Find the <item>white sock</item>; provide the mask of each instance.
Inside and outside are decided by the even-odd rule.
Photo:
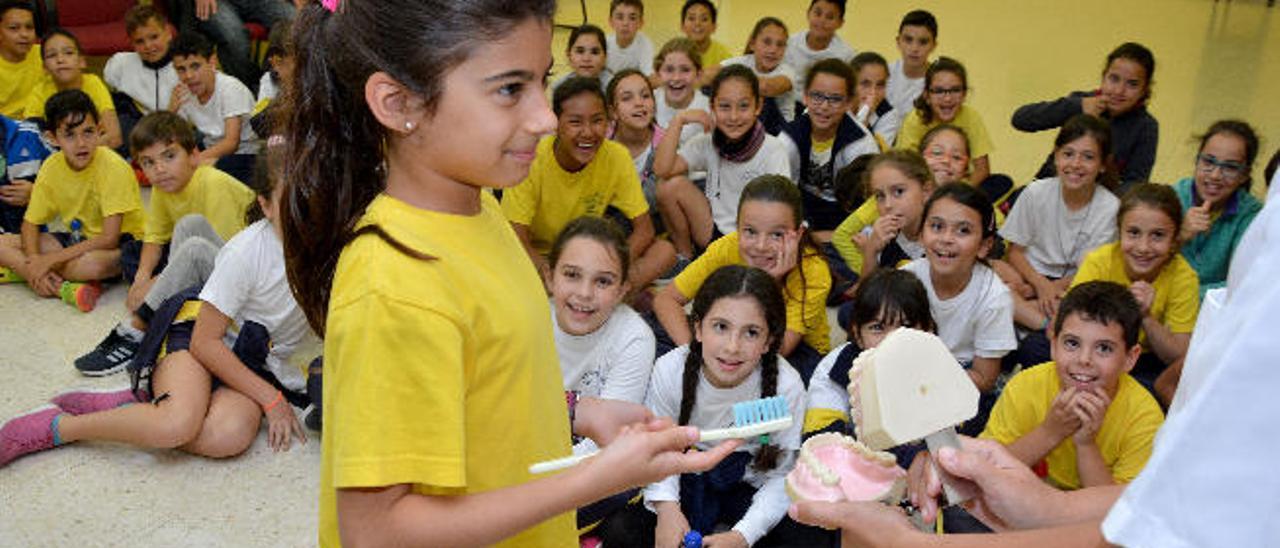
[[[123,321],[118,323],[115,329],[116,332],[134,342],[140,342],[144,336],[145,333],[141,330],[135,328]]]

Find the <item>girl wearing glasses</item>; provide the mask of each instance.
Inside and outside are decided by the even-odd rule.
[[[1251,170],[1259,149],[1259,140],[1253,128],[1244,122],[1236,120],[1221,120],[1211,125],[1201,140],[1196,160],[1194,177],[1184,178],[1173,186],[1185,212],[1179,236],[1183,255],[1199,276],[1201,297],[1209,289],[1224,286],[1234,249],[1263,205],[1250,194]]]

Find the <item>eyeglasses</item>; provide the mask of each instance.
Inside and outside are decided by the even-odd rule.
[[[1199,171],[1206,174],[1211,174],[1216,167],[1220,172],[1222,177],[1226,179],[1233,180],[1238,178],[1244,174],[1248,167],[1244,164],[1238,162],[1228,161],[1222,161],[1211,155],[1203,154],[1197,155],[1197,167]]]
[[[931,95],[944,96],[956,96],[966,92],[966,87],[940,88],[934,87],[936,88],[929,88],[928,91]]]
[[[808,91],[808,98],[816,104],[825,104],[833,106],[839,105],[847,100],[847,96],[838,94],[828,94],[817,91]]]

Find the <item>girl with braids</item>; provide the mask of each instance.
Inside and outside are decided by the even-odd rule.
[[[732,407],[734,403],[778,395],[786,396],[794,420],[793,426],[766,439],[751,440],[710,472],[702,474],[673,475],[644,489],[645,503],[656,515],[645,512],[649,525],[632,533],[646,537],[632,540],[648,546],[676,546],[690,529],[708,535],[706,545],[754,545],[782,520],[790,504],[783,480],[799,447],[806,392],[797,372],[778,354],[786,328],[786,310],[780,287],[766,271],[746,266],[730,265],[714,271],[697,291],[692,308],[693,340],[660,358],[655,365],[645,403],[658,416],[678,416],[678,424],[710,428],[731,426],[733,419]],[[730,526],[731,530],[711,536],[718,523]],[[605,537],[605,546],[614,545]]]
[[[825,304],[831,285],[831,276],[822,252],[802,225],[804,213],[800,191],[786,176],[764,174],[745,185],[738,208],[737,221],[739,230],[714,241],[701,256],[676,276],[671,284],[659,291],[654,300],[655,328],[659,355],[675,346],[691,343],[693,336],[683,307],[698,291],[712,273],[725,265],[744,265],[759,268],[771,275],[782,289],[785,306],[785,329],[780,338],[779,350],[797,369],[806,383],[817,363],[830,349],[830,337]]]
[[[696,455],[680,452],[698,438],[695,430],[652,419],[636,404],[612,405],[589,399],[566,412],[547,300],[537,273],[495,199],[482,188],[509,188],[527,176],[540,135],[551,132],[556,122],[545,97],[545,76],[551,64],[553,0],[479,0],[468,2],[397,0],[329,0],[304,7],[294,28],[297,57],[292,84],[285,86],[288,155],[282,225],[289,281],[311,326],[325,337],[320,540],[322,546],[403,544],[565,546],[575,542],[572,508],[674,473],[709,468],[736,445]],[[607,446],[598,456],[553,477],[534,479],[527,468],[535,462],[570,454],[570,426]]]

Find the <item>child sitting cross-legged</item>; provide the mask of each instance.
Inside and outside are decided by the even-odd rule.
[[[101,146],[97,111],[89,97],[81,90],[65,90],[55,94],[46,102],[45,111],[50,130],[47,135],[60,150],[45,161],[37,175],[21,228],[21,235],[0,235],[0,279],[11,281],[24,280],[41,297],[59,297],[86,312],[92,309],[100,292],[96,282],[120,274],[120,246],[142,232],[144,215],[137,181],[129,164],[113,151]],[[41,226],[51,226],[49,232],[41,232]]]
[[[1138,342],[1143,313],[1129,289],[1113,282],[1095,281],[1076,285],[1062,300],[1053,326],[1052,361],[1027,369],[1013,377],[1005,387],[981,436],[999,441],[1028,466],[1032,466],[1052,484],[1066,490],[1131,481],[1142,470],[1151,454],[1154,437],[1164,418],[1157,401],[1128,374],[1137,361],[1142,349]]]
[[[151,317],[165,300],[182,289],[204,282],[212,270],[214,259],[224,243],[246,226],[246,212],[254,203],[254,192],[229,175],[213,167],[199,164],[194,128],[174,113],[159,111],[144,116],[130,136],[132,153],[153,187],[142,243],[134,241],[122,246],[121,266],[126,280],[131,282],[126,304],[130,318],[120,322],[93,350],[76,360],[76,368],[85,375],[96,376],[111,374],[127,366],[136,351]]]

